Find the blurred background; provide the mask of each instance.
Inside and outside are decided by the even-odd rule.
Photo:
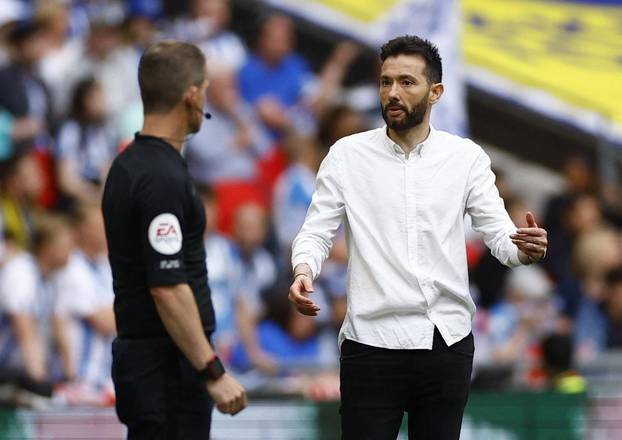
[[[99,201],[108,166],[141,127],[142,112],[136,74],[140,54],[150,43],[167,37],[196,43],[207,55],[210,78],[207,109],[213,116],[186,144],[184,153],[209,217],[205,240],[210,283],[218,321],[214,342],[221,357],[250,391],[252,406],[233,419],[214,413],[213,439],[339,439],[337,333],[345,312],[346,246],[343,232],[339,234],[313,294],[322,311],[315,320],[295,313],[287,301],[290,244],[303,222],[321,160],[337,138],[383,125],[377,97],[378,47],[394,36],[410,33],[435,41],[443,58],[445,94],[431,117],[435,127],[475,139],[491,156],[499,190],[516,225],[524,226],[524,212],[531,209],[549,234],[548,257],[539,265],[507,269],[494,259],[474,231],[466,234],[472,294],[479,308],[473,324],[476,341],[473,388],[463,425],[463,439],[613,439],[622,437],[622,203],[620,180],[622,164],[622,1],[467,0],[0,0],[0,406],[0,439],[44,438],[49,439],[123,438],[124,431],[114,415],[114,394],[110,378],[110,342],[115,334],[112,287]]]

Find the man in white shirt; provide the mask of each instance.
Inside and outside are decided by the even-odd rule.
[[[337,227],[344,222],[348,239],[349,267],[347,293],[348,309],[339,337],[341,348],[341,399],[342,434],[344,439],[396,439],[404,411],[409,413],[409,438],[442,440],[459,438],[462,416],[468,395],[474,348],[470,324],[476,308],[469,294],[463,219],[467,213],[471,216],[474,229],[482,234],[493,255],[508,266],[535,263],[545,256],[547,242],[546,231],[536,226],[533,214],[527,213],[528,228],[517,229],[509,217],[495,186],[488,155],[472,141],[435,130],[429,123],[431,107],[439,101],[443,92],[441,60],[436,47],[428,41],[412,36],[403,36],[390,41],[382,47],[379,96],[386,127],[345,137],[334,144],[320,168],[312,201],[305,222],[293,244],[292,262],[295,276],[288,296],[302,314],[315,316],[319,309],[310,298],[314,281],[328,255]]]

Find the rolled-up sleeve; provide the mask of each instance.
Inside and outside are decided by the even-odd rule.
[[[314,280],[319,275],[323,263],[328,256],[337,230],[342,222],[345,211],[343,192],[340,180],[340,165],[337,144],[332,147],[320,166],[316,180],[316,187],[304,223],[292,244],[292,265],[294,269],[298,264],[307,263],[311,269]]]
[[[466,201],[466,211],[471,217],[474,230],[483,234],[484,241],[494,257],[506,266],[515,267],[522,264],[518,257],[518,249],[509,236],[516,231],[516,227],[510,218],[506,210],[502,199],[495,184],[495,176],[491,169],[491,163],[487,154],[481,150],[472,167],[469,176]]]

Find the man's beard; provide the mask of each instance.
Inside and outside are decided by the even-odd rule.
[[[427,95],[422,98],[420,102],[416,104],[412,110],[410,111],[403,105],[393,102],[388,103],[387,105],[381,108],[383,118],[388,127],[396,131],[406,131],[422,123],[424,119],[429,103],[429,97]],[[405,113],[405,117],[399,120],[391,120],[388,116],[388,106],[398,107]]]

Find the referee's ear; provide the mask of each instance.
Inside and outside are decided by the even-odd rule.
[[[191,85],[188,89],[184,94],[183,101],[186,106],[192,109],[196,108],[196,98],[198,91],[198,87],[195,85]]]

